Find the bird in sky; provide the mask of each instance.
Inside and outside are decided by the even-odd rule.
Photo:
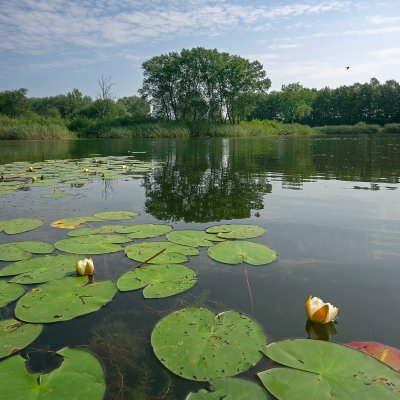
[[[350,66],[346,66],[346,70],[349,70]]]

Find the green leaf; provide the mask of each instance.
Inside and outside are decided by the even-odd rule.
[[[259,227],[255,225],[236,224],[228,224],[224,225],[220,225],[211,227],[205,230],[207,233],[211,233],[218,234],[218,237],[228,239],[243,239],[254,238],[260,236],[265,233],[266,233],[266,229]]]
[[[95,356],[88,352],[83,350],[65,348],[57,352],[59,356],[63,357],[63,361],[60,367],[47,374],[42,375],[29,373],[26,369],[25,363],[25,359],[20,356],[11,357],[5,360],[0,363],[0,392],[4,399],[25,400],[58,400],[71,399],[102,400],[106,389],[104,377],[104,372],[102,366]]]
[[[172,227],[168,225],[154,224],[140,224],[138,225],[134,225],[122,227],[115,232],[120,233],[128,233],[128,237],[132,239],[138,239],[151,238],[163,235],[171,231]]]
[[[156,356],[164,366],[174,373],[184,378],[199,381],[206,381],[220,377],[227,377],[235,375],[247,370],[259,361],[262,355],[260,351],[265,349],[266,338],[262,328],[251,318],[241,313],[231,310],[216,315],[209,309],[202,307],[190,307],[179,310],[168,315],[157,324],[152,332],[151,343]]]
[[[253,265],[264,265],[272,262],[278,257],[275,251],[267,246],[261,244],[250,242],[236,240],[238,241],[228,241],[216,244],[208,249],[208,255],[213,259],[223,263],[232,264],[247,263]]]
[[[162,250],[165,250],[160,254],[147,262],[157,264],[182,263],[188,261],[187,255],[195,255],[199,254],[198,249],[192,247],[184,246],[168,242],[142,242],[129,245],[130,246],[125,247],[124,251],[128,257],[136,261],[144,262]]]
[[[148,265],[140,267],[126,273],[118,280],[117,285],[120,291],[127,291],[139,289],[145,287],[143,294],[145,298],[159,298],[171,296],[185,291],[194,286],[196,282],[196,273],[191,269],[183,265],[173,264],[163,264],[161,265]]]
[[[67,197],[71,195],[72,194],[64,192],[60,192],[58,193],[50,193],[42,195],[40,196],[43,198],[52,198],[57,199]]]
[[[262,372],[258,374],[265,387],[276,397],[280,400],[302,400],[355,399],[371,400],[382,399],[400,399],[400,374],[374,358],[364,353],[335,343],[306,339],[293,339],[271,343],[264,353],[273,360],[291,368],[273,368]]]
[[[75,237],[91,235],[96,234],[113,233],[118,232],[124,226],[120,225],[106,225],[96,228],[90,227],[86,227],[72,230],[67,234],[68,236]]]
[[[265,391],[255,383],[244,379],[232,378],[221,378],[210,382],[211,386],[211,392],[203,389],[196,393],[190,393],[185,400],[263,400],[268,400],[268,397]]]
[[[17,318],[27,322],[38,323],[49,323],[68,320],[96,311],[111,300],[117,292],[116,284],[111,281],[97,281],[93,284],[85,284],[87,281],[87,277],[68,277],[57,280],[48,282],[37,288],[33,289],[24,295],[16,304],[15,314]]]
[[[55,243],[54,245],[58,250],[70,253],[81,254],[98,254],[113,253],[122,250],[122,246],[118,244],[130,242],[132,240],[125,236],[119,235],[93,235],[81,236],[74,238],[61,240]]]
[[[21,285],[7,282],[2,280],[0,280],[0,308],[3,307],[12,302],[18,298],[23,294],[25,290],[24,289]]]
[[[53,227],[65,229],[73,229],[85,223],[98,221],[100,220],[92,216],[84,216],[82,217],[71,217],[65,218],[58,220],[52,222],[51,225]]]
[[[103,212],[97,213],[93,216],[101,220],[127,220],[139,215],[139,213],[127,211],[110,211],[106,212]]]
[[[24,348],[34,341],[41,333],[43,325],[39,324],[28,324],[14,319],[0,320],[0,358],[6,357]]]
[[[218,237],[217,235],[204,232],[206,231],[190,230],[177,230],[167,234],[167,239],[172,242],[182,245],[195,247],[204,246],[210,247],[214,245],[213,241],[220,242],[226,240]]]
[[[18,218],[14,219],[0,221],[0,231],[4,231],[7,234],[16,234],[33,230],[41,226],[44,223],[40,219],[28,218]]]
[[[28,259],[32,256],[32,253],[39,254],[43,254],[50,253],[54,250],[54,246],[52,244],[44,242],[28,241],[23,241],[19,242],[12,242],[4,244],[0,244],[0,260],[5,261],[16,261]]]
[[[75,255],[70,255],[56,254],[56,255],[37,257],[26,260],[19,261],[8,265],[0,271],[0,276],[18,275],[9,282],[14,282],[24,284],[32,284],[41,283],[61,278],[67,275],[75,272],[75,266],[79,257]]]

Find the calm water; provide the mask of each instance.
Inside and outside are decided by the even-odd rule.
[[[108,210],[130,210],[139,212],[136,223],[169,223],[176,229],[203,229],[218,223],[237,223],[256,224],[269,230],[267,234],[253,240],[276,249],[279,254],[278,260],[270,265],[247,268],[254,302],[252,309],[243,265],[232,266],[211,261],[203,248],[200,256],[192,257],[188,265],[198,271],[198,284],[188,292],[163,300],[144,300],[141,291],[120,293],[100,311],[71,321],[46,326],[39,339],[23,352],[36,360],[36,365],[47,366],[53,359],[43,359],[39,350],[56,350],[66,346],[84,346],[98,354],[104,364],[110,381],[107,398],[184,399],[188,392],[208,385],[180,379],[169,373],[153,355],[149,342],[153,325],[171,311],[190,305],[206,305],[217,311],[236,309],[252,315],[264,328],[269,341],[291,337],[307,337],[304,303],[309,294],[317,295],[339,307],[339,317],[332,340],[342,342],[361,340],[380,342],[400,348],[400,201],[399,190],[400,164],[400,136],[363,136],[359,137],[279,137],[267,139],[166,140],[39,142],[0,142],[0,164],[16,161],[75,158],[97,155],[134,155],[141,160],[163,161],[163,166],[144,178],[92,183],[69,190],[78,196],[57,200],[40,198],[46,188],[36,188],[0,198],[0,219],[27,216],[42,218],[46,223],[37,230],[18,235],[18,240],[33,239],[53,242],[65,237],[67,231],[48,227],[50,222],[67,216],[86,215]],[[97,279],[116,279],[135,264],[123,254],[94,256]],[[265,369],[267,363],[264,359],[252,370],[242,375],[251,379],[256,371]],[[12,317],[12,305],[1,310],[3,319]],[[1,242],[12,240],[0,233]],[[8,263],[0,262],[0,268]]]

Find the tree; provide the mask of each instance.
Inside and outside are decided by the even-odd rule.
[[[189,50],[183,49],[180,54],[174,52],[154,57],[143,64],[144,76],[143,85],[140,91],[141,95],[150,101],[155,115],[168,119],[191,121],[198,120],[239,122],[243,118],[254,108],[254,95],[266,93],[270,86],[270,80],[266,77],[262,65],[257,61],[252,62],[238,56],[202,48],[196,48]]]
[[[149,116],[150,114],[150,106],[149,102],[145,99],[141,97],[135,96],[128,96],[130,97],[125,97],[118,99],[117,104],[121,104],[125,106],[128,113],[129,113],[134,116]]]
[[[28,89],[20,88],[21,89],[11,90],[0,92],[0,113],[12,117],[16,117],[20,116],[24,114],[28,111],[29,106],[29,102],[26,96]]]

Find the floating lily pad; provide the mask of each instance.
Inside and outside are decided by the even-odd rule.
[[[163,264],[161,265],[147,265],[127,272],[118,280],[117,285],[120,291],[127,291],[145,288],[142,295],[146,298],[159,298],[171,296],[187,290],[196,284],[196,273],[191,269],[183,265],[173,264]]]
[[[149,263],[158,264],[182,263],[188,261],[187,256],[200,254],[199,253],[198,249],[191,247],[183,246],[169,242],[142,242],[129,245],[124,250],[127,256],[135,261],[144,262],[162,250],[165,250],[160,254],[148,261]]]
[[[232,264],[247,263],[253,265],[264,265],[272,262],[278,257],[275,251],[267,246],[261,244],[245,241],[238,241],[228,241],[216,244],[208,249],[208,255],[215,260],[223,263]]]
[[[7,282],[2,280],[0,280],[0,308],[3,307],[12,302],[18,298],[24,293],[24,289],[21,285]],[[0,349],[1,351],[1,346]]]
[[[63,361],[60,367],[47,374],[32,374],[27,371],[25,363],[26,360],[20,356],[14,356],[7,359],[0,363],[0,393],[4,399],[43,400],[81,399],[90,400],[102,400],[106,389],[103,367],[94,355],[86,351],[75,349],[65,348],[57,352],[59,356],[63,357]]]
[[[13,319],[8,319],[0,321],[0,340],[1,344],[0,349],[0,358],[6,357],[24,348],[34,341],[41,333],[43,325],[39,324],[30,324]],[[1,388],[0,392],[2,392]]]
[[[75,272],[75,265],[79,257],[75,255],[69,255],[57,254],[57,255],[37,257],[26,260],[19,261],[8,265],[0,271],[0,276],[18,275],[9,281],[24,284],[33,284],[46,282],[61,278],[67,275]]]
[[[369,354],[375,358],[388,365],[396,371],[400,372],[400,350],[390,346],[375,342],[352,342],[344,344],[347,346],[366,353]]]
[[[151,342],[155,354],[164,366],[174,373],[184,378],[199,381],[206,381],[220,377],[229,377],[247,370],[257,363],[262,355],[260,350],[265,350],[266,340],[265,334],[256,321],[241,313],[231,310],[216,315],[209,309],[202,307],[189,307],[169,314],[156,325],[152,333]]]
[[[97,213],[93,216],[101,220],[124,220],[131,219],[134,217],[139,215],[139,214],[135,212],[125,211],[110,211],[106,212],[103,212]]]
[[[33,230],[41,226],[44,223],[40,219],[30,218],[18,218],[14,219],[0,221],[0,231],[3,231],[7,234],[16,234]]]
[[[138,225],[134,225],[122,227],[115,232],[120,233],[128,233],[128,237],[134,239],[138,239],[151,238],[163,235],[171,231],[172,227],[168,225],[154,224],[140,224]]]
[[[386,399],[400,399],[400,374],[367,354],[335,343],[306,339],[296,339],[294,340],[285,340],[268,345],[265,354],[273,360],[291,368],[273,368],[262,372],[258,374],[265,387],[276,397],[280,400],[292,400],[305,399],[309,400],[336,399],[361,399],[365,400]]]
[[[45,194],[40,197],[44,198],[52,198],[57,199],[66,197],[70,196],[70,193],[61,192],[59,193],[53,193]]]
[[[214,241],[220,242],[226,239],[220,238],[215,234],[207,233],[205,231],[191,230],[177,230],[169,233],[166,236],[169,241],[182,245],[195,247],[204,246],[208,247],[214,245]]]
[[[228,239],[243,239],[254,238],[260,236],[266,232],[266,229],[259,227],[255,225],[236,224],[228,224],[226,225],[220,225],[211,227],[205,230],[207,233],[211,233],[218,234],[218,237]]]
[[[86,227],[72,230],[68,232],[68,236],[75,237],[91,235],[96,234],[110,233],[114,233],[117,232],[123,228],[123,226],[121,225],[104,225],[106,226],[98,227],[99,228]]]
[[[31,241],[12,242],[4,244],[0,244],[0,260],[5,261],[17,261],[27,259],[31,257],[32,253],[37,254],[45,254],[53,252],[54,248],[52,244],[44,242]]]
[[[68,320],[96,311],[110,301],[117,292],[117,288],[114,282],[110,281],[97,281],[93,284],[86,284],[88,277],[68,277],[53,281],[48,282],[37,288],[32,289],[21,298],[16,304],[15,314],[18,319],[28,322],[37,323],[49,323]]]
[[[28,186],[37,187],[41,187],[52,186],[57,185],[59,180],[57,178],[51,179],[43,179],[43,180],[38,178],[37,180],[29,184],[31,185]]]
[[[119,235],[93,235],[81,236],[74,238],[61,240],[55,243],[54,245],[58,250],[70,253],[81,254],[103,254],[116,252],[122,250],[122,246],[120,244],[129,242],[132,240],[125,236]]]
[[[51,225],[53,227],[65,229],[73,229],[85,223],[98,221],[100,220],[92,216],[84,216],[82,217],[75,217],[65,218],[52,222]]]
[[[222,379],[217,379],[210,382],[211,386],[211,392],[203,389],[196,393],[190,393],[186,398],[186,400],[261,400],[268,400],[268,397],[265,391],[257,384],[244,379],[232,378],[220,378]]]

